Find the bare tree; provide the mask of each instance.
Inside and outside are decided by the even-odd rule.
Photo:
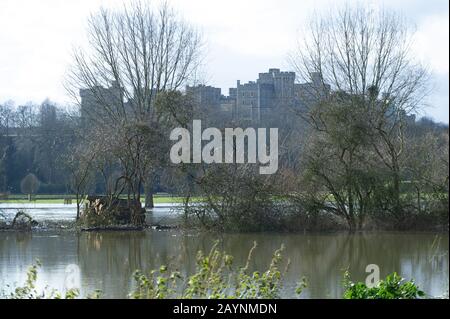
[[[102,8],[98,13],[91,16],[88,22],[89,51],[78,50],[74,51],[74,67],[69,75],[67,86],[71,94],[78,98],[78,88],[89,89],[100,107],[88,111],[93,115],[101,115],[99,119],[103,124],[106,114],[111,121],[122,119],[149,121],[154,113],[153,104],[158,93],[162,91],[176,90],[184,86],[193,75],[200,62],[200,53],[201,41],[198,32],[188,24],[179,19],[175,12],[165,3],[157,11],[146,3],[138,1],[126,6],[120,11]],[[104,94],[102,88],[108,87],[113,83],[119,88],[116,96],[112,97]]]
[[[77,211],[76,220],[79,220],[81,211],[81,207],[85,199],[88,190],[92,183],[94,176],[94,172],[93,165],[95,153],[93,154],[80,147],[75,146],[75,149],[64,157],[64,166],[68,172],[68,188],[75,193]]]
[[[410,49],[412,32],[400,16],[385,10],[376,11],[361,7],[352,8],[345,7],[326,16],[313,18],[308,32],[301,42],[298,52],[291,56],[292,64],[302,79],[311,79],[315,84],[319,81],[322,85],[310,86],[305,98],[321,96],[320,108],[316,102],[301,116],[308,121],[316,131],[324,133],[331,139],[337,139],[332,124],[336,121],[329,122],[324,114],[330,114],[327,109],[336,106],[336,94],[331,94],[328,98],[323,95],[324,86],[330,85],[332,91],[339,93],[341,98],[339,106],[347,105],[349,113],[354,109],[365,117],[364,124],[358,132],[366,137],[360,140],[370,147],[372,152],[390,171],[390,186],[391,194],[386,205],[393,215],[402,215],[400,187],[401,183],[401,172],[400,161],[404,148],[404,131],[410,115],[415,113],[421,107],[427,92],[428,72],[415,61]],[[342,147],[339,157],[349,163],[354,156],[355,148]],[[350,188],[346,196],[351,199],[354,193]]]
[[[66,86],[69,92],[78,99],[78,89],[87,90],[91,106],[82,105],[81,113],[93,124],[89,126],[103,127],[102,132],[108,131],[116,137],[121,134],[117,141],[124,143],[114,150],[121,150],[120,154],[116,152],[111,152],[120,164],[126,176],[121,178],[127,183],[127,189],[133,192],[133,197],[139,199],[142,185],[151,183],[149,177],[152,167],[151,154],[158,154],[158,145],[149,145],[143,140],[151,135],[155,137],[159,118],[154,104],[160,93],[180,89],[193,77],[200,62],[201,41],[199,33],[187,23],[181,20],[173,10],[165,3],[156,9],[144,1],[135,1],[119,10],[102,9],[88,19],[88,34],[89,46],[87,50],[78,49],[74,53],[74,64],[69,74]],[[147,185],[146,189],[151,189],[151,185]],[[112,90],[104,90],[112,86]],[[144,149],[152,146],[152,150]]]
[[[13,125],[13,102],[10,101],[3,104],[0,104],[0,131],[1,137],[6,137],[10,134],[10,129]]]
[[[4,104],[0,104],[0,177],[0,191],[6,192],[8,187],[7,168],[7,157],[11,150],[12,140],[10,136],[11,132],[11,128],[13,124],[13,106],[12,102],[8,102]]]

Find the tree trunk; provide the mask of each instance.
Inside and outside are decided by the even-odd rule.
[[[77,191],[76,197],[77,209],[77,213],[76,220],[78,221],[80,217],[80,204],[79,195]]]
[[[145,192],[145,208],[150,208],[148,209],[154,208],[153,191],[153,185],[150,179],[148,180],[147,180],[144,186]]]
[[[401,196],[400,184],[401,184],[400,170],[397,158],[393,158],[393,187],[394,213],[397,217],[401,217],[402,213]]]

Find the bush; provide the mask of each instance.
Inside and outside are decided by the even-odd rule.
[[[406,281],[395,272],[387,276],[384,280],[380,280],[377,286],[370,288],[362,282],[354,283],[350,280],[349,272],[345,272],[343,285],[345,289],[343,296],[344,299],[417,299],[425,296],[425,293],[419,289],[413,281]]]
[[[263,175],[257,174],[257,167],[248,165],[241,166],[231,165],[209,166],[196,181],[199,191],[195,194],[190,194],[191,188],[187,188],[187,194],[181,194],[187,198],[192,195],[203,198],[202,202],[185,202],[184,210],[186,226],[197,226],[209,230],[232,232],[251,232],[280,230],[283,213],[283,208],[275,199],[278,194],[275,190],[274,185]]]
[[[145,209],[142,208],[140,202],[136,200],[130,200],[115,198],[111,199],[107,197],[97,196],[88,197],[88,204],[83,211],[79,220],[78,224],[83,227],[94,228],[100,228],[124,226],[141,227],[145,226]]]

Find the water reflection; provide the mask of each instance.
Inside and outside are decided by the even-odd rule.
[[[265,270],[270,263],[271,254],[283,244],[285,245],[284,255],[290,259],[290,266],[286,275],[286,284],[282,293],[284,297],[293,297],[296,284],[302,276],[307,276],[309,285],[302,295],[303,298],[340,298],[341,292],[342,272],[348,268],[354,279],[365,280],[365,267],[369,264],[379,264],[382,276],[395,271],[407,278],[414,278],[423,290],[433,295],[438,295],[448,290],[448,234],[414,233],[372,233],[351,235],[345,234],[229,234],[220,236],[209,234],[194,235],[175,232],[145,231],[147,232],[107,232],[74,234],[68,233],[58,234],[44,233],[38,234],[0,233],[0,287],[23,282],[27,267],[38,257],[43,265],[38,282],[41,286],[45,283],[59,289],[63,289],[66,265],[77,264],[81,272],[82,293],[91,292],[96,289],[101,289],[106,297],[113,298],[125,297],[132,287],[132,275],[135,269],[147,270],[157,268],[162,264],[169,264],[186,275],[192,273],[195,268],[195,257],[198,250],[208,251],[216,240],[219,240],[219,247],[235,256],[235,265],[244,265],[253,242],[257,240],[258,246],[250,265],[252,269]]]

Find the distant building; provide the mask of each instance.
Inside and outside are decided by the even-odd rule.
[[[92,88],[88,89],[80,89],[81,105],[81,117],[84,121],[91,117],[101,117],[106,110],[108,110],[112,113],[117,114],[123,106],[125,101],[124,100],[123,91],[117,83],[113,82],[109,88],[105,88],[101,86],[96,86]],[[102,107],[98,106],[102,105]]]
[[[223,96],[220,89],[209,86],[205,86],[187,87],[186,92],[195,96],[196,101],[201,105],[206,106],[217,112],[222,112],[222,117],[224,112],[233,118],[257,123],[266,118],[270,117],[276,112],[294,107],[305,107],[318,99],[327,95],[330,91],[330,86],[323,83],[319,73],[315,73],[311,74],[311,83],[296,83],[296,76],[294,72],[283,72],[275,68],[271,68],[267,73],[260,73],[257,80],[242,84],[238,79],[236,88],[229,88],[229,96]]]
[[[299,106],[306,108],[313,103],[325,97],[330,93],[331,89],[330,85],[325,83],[324,82],[320,74],[315,72],[310,74],[311,82],[295,84],[295,98]]]
[[[190,95],[193,97],[195,104],[215,109],[217,109],[220,107],[221,89],[209,86],[201,85],[196,86],[186,86],[186,94]]]
[[[315,101],[329,94],[331,86],[324,84],[319,73],[311,73],[311,83],[296,83],[296,72],[284,72],[274,67],[264,73],[260,73],[257,80],[241,84],[239,79],[235,88],[230,88],[227,96],[223,95],[220,88],[204,85],[186,86],[185,94],[191,97],[193,101],[195,118],[222,122],[230,120],[245,120],[255,124],[291,108],[306,108]],[[101,104],[106,105],[116,113],[122,108],[126,108],[127,104],[132,104],[134,100],[124,101],[122,90],[117,84],[113,83],[109,88],[97,87],[90,89],[79,90],[82,101],[81,114],[84,119],[88,115],[98,116],[96,105]],[[104,110],[104,107],[99,109]]]
[[[242,84],[237,80],[236,107],[236,113],[239,118],[248,119],[254,122],[258,122],[268,115],[272,112],[276,112],[277,108],[294,106],[294,96],[295,72],[282,72],[278,69],[269,69],[268,73],[260,73],[257,80]]]
[[[186,86],[186,94],[192,98],[195,106],[194,113],[196,119],[211,119],[212,117],[223,120],[231,120],[233,117],[235,106],[235,97],[233,97],[232,89],[230,89],[230,96],[225,96],[221,94],[221,89],[209,86],[201,85],[196,86]]]

